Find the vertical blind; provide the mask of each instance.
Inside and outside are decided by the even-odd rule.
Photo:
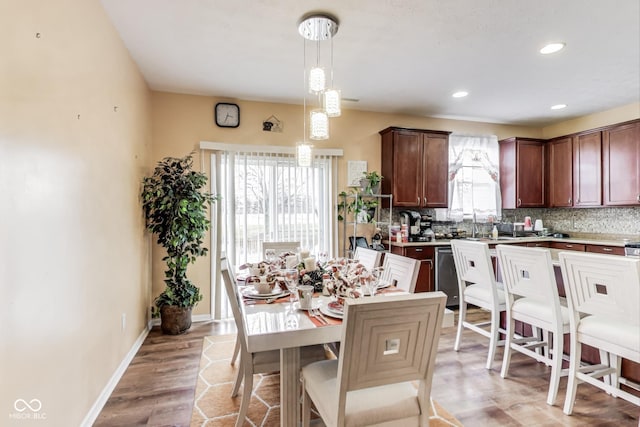
[[[308,167],[298,167],[293,148],[266,146],[246,146],[227,144],[201,143],[201,148],[211,149],[212,192],[221,196],[217,211],[212,217],[213,227],[218,233],[212,244],[212,257],[225,254],[231,266],[236,267],[248,262],[256,262],[262,259],[261,246],[262,241],[297,241],[312,253],[322,252],[333,253],[335,249],[336,214],[335,210],[337,157],[342,155],[342,150],[314,150],[312,165]],[[227,306],[216,265],[212,261],[212,277],[214,292],[217,296],[213,302],[215,319],[228,316]]]

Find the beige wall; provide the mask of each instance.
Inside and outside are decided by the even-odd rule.
[[[548,139],[573,133],[596,128],[612,124],[619,123],[640,118],[640,103],[634,103],[613,109],[581,117],[552,125],[543,128],[542,131],[543,138]]]
[[[148,171],[150,144],[150,93],[98,0],[34,1],[3,1],[0,10],[0,289],[3,305],[0,315],[0,425],[79,426],[146,324],[150,302],[149,238],[145,232],[138,197],[141,175]],[[46,420],[11,419],[16,399],[39,399],[43,405],[37,415],[46,414]],[[121,314],[126,314],[126,329],[121,328]]]

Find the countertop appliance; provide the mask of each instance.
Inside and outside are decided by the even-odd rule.
[[[408,238],[409,242],[416,242],[427,241],[427,237],[421,235],[421,216],[419,212],[415,211],[403,211],[399,212],[402,218],[402,223],[408,225],[409,233]]]
[[[640,257],[640,242],[628,242],[626,243],[625,244],[625,256]]]
[[[448,247],[436,247],[435,252],[435,290],[444,292],[447,296],[446,306],[459,306],[459,293],[457,276],[452,248],[447,246]]]

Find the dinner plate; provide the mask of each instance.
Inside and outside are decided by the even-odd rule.
[[[335,301],[332,301],[327,304],[327,309],[330,311],[342,316],[344,308],[345,307],[341,304],[340,304]]]
[[[242,292],[243,296],[247,298],[257,299],[261,299],[278,298],[287,295],[289,291],[283,291],[276,287],[269,293],[264,294],[258,293],[256,289],[252,287],[248,287],[250,288],[245,288]]]
[[[327,316],[339,319],[343,319],[343,317],[342,313],[335,312],[328,309],[328,307],[324,305],[320,305],[319,310],[320,308],[320,312]]]

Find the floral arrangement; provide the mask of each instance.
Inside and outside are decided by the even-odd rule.
[[[335,296],[339,302],[343,302],[344,298],[359,298],[361,295],[356,289],[362,278],[365,274],[367,270],[362,264],[354,260],[342,258],[337,260],[331,261],[328,265],[331,272],[331,279],[327,286],[327,290],[329,294]]]

